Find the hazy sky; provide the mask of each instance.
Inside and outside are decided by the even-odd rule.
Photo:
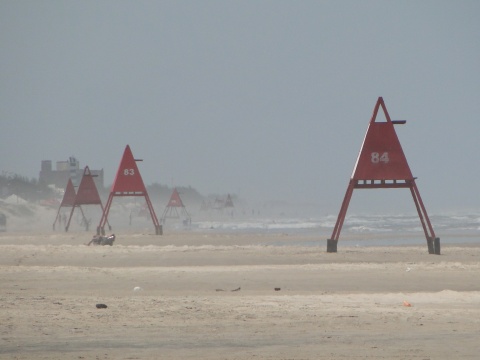
[[[459,208],[480,208],[478,185],[480,177],[480,1],[117,1],[0,1],[0,170],[38,179],[41,160],[63,161],[73,154],[83,166],[105,170],[105,185],[111,185],[126,144],[130,145],[135,157],[145,159],[139,166],[144,182],[196,187],[204,196],[213,193],[234,193],[248,200],[281,200],[316,203],[327,212],[338,212],[377,97],[382,95],[392,119],[407,119],[407,125],[395,128],[428,211],[432,213]],[[415,210],[408,190],[356,190],[352,203],[355,208],[369,210],[377,206],[392,210]]]

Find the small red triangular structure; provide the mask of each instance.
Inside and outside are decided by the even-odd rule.
[[[129,146],[127,144],[122,158],[103,213],[98,227],[97,228],[97,234],[105,235],[104,227],[107,222],[108,216],[112,201],[114,196],[144,196],[154,224],[156,235],[162,235],[162,230],[155,213],[151,202],[136,163],[136,161],[142,161],[134,159],[132,152]]]
[[[73,203],[68,222],[66,226],[65,230],[68,231],[73,214],[76,207],[78,207],[81,209],[81,205],[100,205],[103,212],[103,206],[97,189],[95,183],[93,179],[94,175],[92,175],[90,171],[88,166],[86,166],[78,189]],[[82,209],[82,214],[84,221],[87,221],[84,214]],[[88,221],[86,224],[87,231],[88,229]],[[73,189],[73,183],[72,186]]]
[[[223,200],[216,198],[212,206],[213,209],[218,210],[223,210],[225,205]]]
[[[224,205],[225,208],[234,207],[234,205],[231,197],[229,193],[228,195]]]
[[[73,207],[74,205],[76,194],[71,178],[70,178],[65,189],[63,198],[60,205],[56,216],[55,221],[53,224],[53,230],[55,230],[55,226],[57,222],[57,221],[61,223],[62,218],[61,220],[60,212],[62,207]],[[66,223],[66,216],[64,222]],[[82,213],[83,215],[83,210]]]
[[[167,205],[167,207],[184,207],[184,205],[176,188],[173,191],[169,201]]]
[[[185,222],[189,225],[191,221],[191,218],[182,201],[178,192],[176,188],[173,191],[169,201],[165,209],[161,219],[164,224],[167,218],[180,218],[181,216],[185,217]]]
[[[427,241],[429,253],[440,254],[440,239],[436,237],[419,192],[394,128],[394,124],[405,124],[403,120],[392,121],[385,106],[383,98],[379,97],[375,106],[365,137],[354,168],[331,238],[327,242],[327,252],[336,252],[338,240],[352,194],[354,189],[393,188],[409,188],[411,192]],[[387,121],[376,121],[378,111],[381,106]]]
[[[76,193],[71,179],[69,179],[64,193],[64,197],[63,198],[60,206],[73,206],[75,201]]]
[[[103,210],[102,203],[97,189],[93,177],[95,176],[91,174],[88,166],[86,166],[80,183],[78,189],[75,199],[75,205],[101,205]]]

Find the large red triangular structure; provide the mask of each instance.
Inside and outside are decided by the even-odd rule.
[[[372,117],[360,152],[351,178],[358,180],[362,180],[366,179],[373,180],[412,180],[413,178],[405,156],[394,128],[394,124],[391,120],[383,102],[382,98],[379,98]],[[379,107],[380,105],[383,108],[387,122],[375,122]]]
[[[143,181],[137,166],[136,161],[142,161],[140,160],[135,160],[128,144],[124,150],[124,154],[120,163],[114,182],[112,186],[111,192],[118,193],[139,193],[143,195],[146,191]]]
[[[167,218],[180,218],[182,215],[185,219],[184,220],[186,224],[191,224],[191,218],[176,188],[173,191],[169,201],[165,209],[161,219],[164,224]]]
[[[113,197],[118,196],[144,196],[154,224],[156,235],[162,235],[162,230],[155,213],[151,202],[136,163],[136,161],[142,161],[134,159],[132,152],[129,146],[127,144],[122,158],[104,210],[98,227],[97,228],[97,234],[105,234],[104,227],[107,221],[109,212]]]
[[[79,207],[81,210],[81,205],[100,205],[103,213],[103,206],[97,189],[93,177],[96,175],[92,175],[90,171],[88,166],[86,166],[79,186],[76,194],[74,199],[68,222],[67,222],[65,230],[68,231],[73,214],[76,207]],[[86,221],[86,228],[88,231],[88,222],[83,213],[83,209],[82,211],[83,220]],[[71,195],[72,190],[69,190]],[[72,186],[73,189],[73,183]]]
[[[331,238],[327,242],[327,252],[336,252],[338,240],[352,194],[354,189],[393,188],[409,188],[411,192],[427,241],[429,253],[440,254],[440,239],[436,237],[419,192],[394,128],[394,124],[403,124],[407,121],[392,121],[385,106],[383,98],[379,97],[375,107],[360,151],[333,231]],[[378,111],[381,106],[387,120],[383,122],[376,121]]]

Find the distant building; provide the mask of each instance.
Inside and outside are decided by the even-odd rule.
[[[41,169],[39,175],[39,182],[42,182],[48,185],[52,184],[59,188],[64,189],[66,186],[69,178],[71,178],[74,186],[78,186],[81,180],[84,170],[80,165],[79,161],[74,157],[70,157],[67,161],[57,161],[55,170],[52,169],[52,160],[41,160]],[[95,176],[94,181],[96,186],[99,191],[103,190],[104,186],[104,172],[102,168],[101,170],[90,170],[91,174]]]

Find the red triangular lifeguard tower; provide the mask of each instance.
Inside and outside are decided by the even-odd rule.
[[[331,237],[327,242],[327,252],[336,252],[340,233],[354,189],[401,188],[409,188],[411,192],[427,241],[429,254],[440,254],[440,239],[436,237],[419,192],[394,128],[394,124],[406,124],[404,120],[391,121],[382,97],[379,97],[375,107],[360,151]],[[380,122],[375,121],[380,107],[384,110],[386,121]]]
[[[55,226],[58,220],[61,226],[62,221],[60,213],[62,207],[72,207],[74,206],[76,194],[72,180],[69,178],[67,185],[65,189],[63,198],[59,207],[58,210],[55,220],[53,224],[53,230],[55,230]],[[81,207],[79,205],[80,211],[81,209],[83,219],[85,220],[85,216]],[[66,217],[64,214],[64,222],[66,226]]]
[[[83,220],[85,223],[86,229],[88,232],[89,226],[88,220],[85,217],[81,208],[81,205],[100,205],[103,212],[103,206],[97,189],[93,177],[96,175],[92,175],[90,171],[88,166],[86,166],[77,192],[75,196],[74,200],[68,221],[66,226],[65,231],[68,231],[73,214],[76,207],[79,207],[82,212]],[[69,190],[70,195],[73,191]],[[71,188],[73,189],[73,183]]]
[[[104,227],[107,221],[108,215],[112,201],[114,196],[143,196],[145,199],[153,222],[155,227],[155,231],[156,235],[162,235],[162,228],[158,221],[151,202],[141,176],[135,161],[143,161],[138,159],[134,159],[132,152],[129,146],[127,144],[122,158],[104,210],[98,227],[97,228],[97,234],[105,235]]]
[[[184,204],[180,197],[179,193],[176,188],[173,191],[169,201],[165,209],[161,219],[163,224],[165,224],[166,218],[175,218],[177,219],[181,217],[185,217],[184,221],[188,224],[192,223],[191,222],[191,218]]]

